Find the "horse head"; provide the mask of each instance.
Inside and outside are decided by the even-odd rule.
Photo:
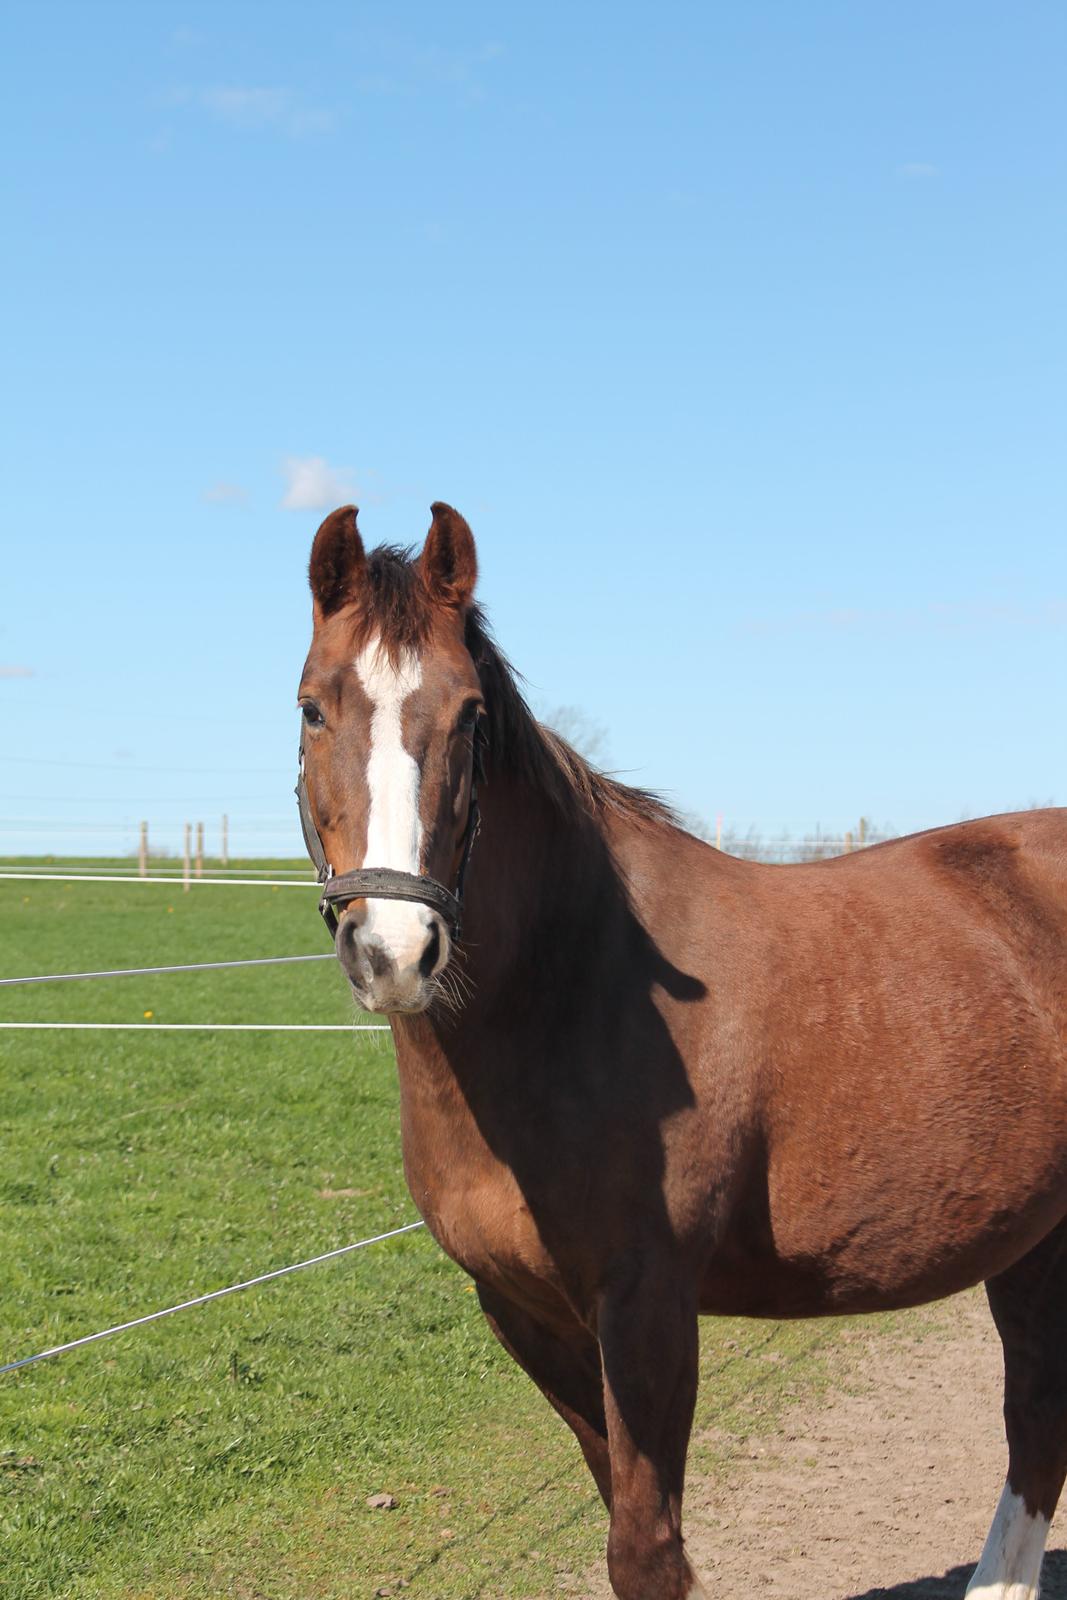
[[[313,602],[313,638],[297,692],[302,715],[301,805],[308,842],[325,885],[323,910],[335,933],[336,951],[362,1006],[377,1012],[419,1012],[430,1004],[458,933],[463,870],[476,826],[475,769],[484,701],[476,665],[465,644],[465,627],[477,579],[474,538],[464,518],[444,503],[434,503],[432,523],[419,556],[388,546],[366,553],[352,505],[326,517],[313,542],[309,573]]]

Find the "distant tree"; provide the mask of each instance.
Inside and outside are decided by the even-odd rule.
[[[842,854],[848,848],[857,849],[898,836],[892,827],[879,827],[864,818],[856,829],[851,832],[851,846],[842,835],[828,834],[819,826],[801,838],[794,838],[785,828],[778,836],[767,837],[752,826],[742,837],[733,826],[723,830],[721,845],[724,853],[750,860],[777,863],[816,861]]]
[[[715,836],[714,831],[710,826],[699,814],[687,811],[678,811],[677,815],[679,823],[686,831],[707,842],[713,843]]]
[[[751,860],[775,863],[818,860],[841,854],[848,847],[843,837],[825,833],[820,826],[800,838],[794,838],[785,828],[778,836],[767,837],[751,826],[744,835],[729,824],[722,832],[721,847],[724,853]],[[552,707],[539,706],[536,711],[540,721],[562,737],[582,756],[600,770],[606,770],[611,762],[608,728],[578,705],[565,704]],[[892,827],[879,827],[862,817],[852,834],[851,848],[859,848],[896,836]],[[715,842],[715,833],[710,823],[696,813],[680,810],[677,820],[685,830],[710,843]]]
[[[610,759],[609,734],[605,725],[599,722],[580,707],[574,704],[539,709],[539,719],[559,735],[590,763],[603,770]]]
[[[601,770],[607,769],[610,759],[609,736],[608,729],[579,706],[571,704],[539,709],[539,719],[561,736],[590,763]],[[713,842],[714,834],[707,823],[696,813],[678,812],[678,821],[685,830],[706,841]]]

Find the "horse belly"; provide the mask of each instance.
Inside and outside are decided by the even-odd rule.
[[[1067,1214],[1067,1153],[1062,1149],[1032,1149],[1033,1163],[1013,1151],[1008,1140],[1002,1164],[963,1163],[950,1173],[937,1159],[891,1162],[857,1180],[819,1186],[808,1174],[806,1201],[786,1200],[774,1208],[774,1254],[779,1277],[804,1290],[805,1314],[900,1307],[945,1297],[998,1274],[1031,1249]]]
[[[1024,1255],[1067,1214],[1067,1108],[1050,1103],[1045,1109],[1001,1124],[997,1136],[950,1138],[943,1128],[932,1138],[915,1132],[830,1146],[813,1137],[753,1177],[736,1201],[702,1282],[702,1310],[719,1313],[798,1317],[895,1308],[945,1297],[998,1274]]]

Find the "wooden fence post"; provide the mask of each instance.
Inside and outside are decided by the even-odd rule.
[[[846,831],[844,838],[844,849],[845,853],[851,853],[853,849],[853,836],[851,831]]]
[[[867,819],[861,815],[859,820],[858,829],[858,841],[861,848],[865,846],[867,834]]]
[[[138,860],[138,873],[142,878],[147,876],[148,858],[148,821],[142,820],[140,824],[140,830]]]
[[[198,821],[196,828],[196,847],[195,870],[197,878],[203,878],[204,825],[202,821]]]
[[[189,892],[190,886],[191,851],[191,824],[187,822],[184,825],[183,872],[183,892]]]
[[[221,862],[223,867],[228,866],[228,815],[223,813],[221,828]]]
[[[721,850],[722,828],[723,818],[720,812],[716,818],[716,831],[715,848]]]

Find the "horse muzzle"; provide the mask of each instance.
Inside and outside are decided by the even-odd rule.
[[[415,1013],[425,1010],[435,993],[435,980],[448,961],[450,953],[449,933],[442,917],[425,906],[410,902],[357,902],[342,913],[335,939],[336,954],[361,1005],[368,1011],[382,1013]]]

